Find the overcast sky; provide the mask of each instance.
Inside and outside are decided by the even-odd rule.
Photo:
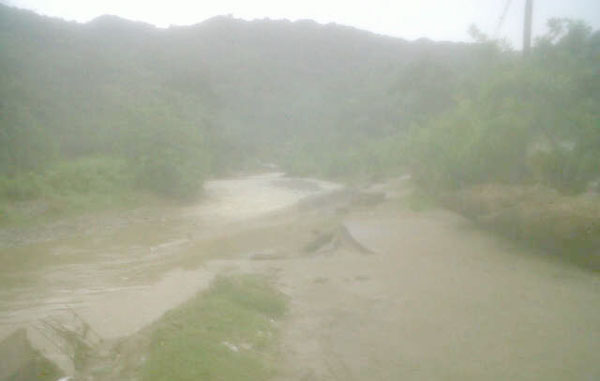
[[[510,4],[505,20],[497,36],[508,38],[516,48],[520,48],[521,28],[525,0],[235,0],[24,0],[4,0],[4,2],[23,8],[31,9],[43,14],[84,22],[103,14],[111,14],[134,20],[144,21],[162,27],[194,24],[216,15],[229,14],[242,19],[283,18],[292,20],[303,19],[312,19],[322,23],[332,22],[349,25],[379,33],[413,40],[422,37],[438,40],[468,41],[467,28],[474,23],[489,35],[496,36],[499,21],[506,4]],[[583,19],[596,29],[600,29],[600,0],[534,0],[534,34],[541,34],[545,29],[545,20],[552,17],[566,17]]]

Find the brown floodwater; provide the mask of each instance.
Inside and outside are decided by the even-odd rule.
[[[186,207],[164,207],[91,223],[88,229],[76,229],[73,235],[58,234],[55,239],[29,239],[29,243],[1,245],[0,338],[20,326],[34,326],[42,320],[76,311],[101,337],[111,339],[132,334],[208,286],[217,273],[247,271],[274,274],[277,286],[290,297],[290,312],[281,329],[281,380],[318,379],[379,380],[412,379],[451,379],[595,380],[600,378],[600,278],[598,274],[563,262],[541,252],[535,252],[481,230],[455,214],[437,209],[415,212],[406,206],[406,183],[377,188],[390,196],[378,205],[335,205],[346,193],[336,184],[309,179],[296,179],[273,173],[211,181],[206,184],[206,196],[200,203]],[[327,236],[333,237],[331,243],[309,253],[306,244]],[[69,364],[52,348],[46,354],[68,371]],[[299,204],[312,206],[307,213]]]
[[[106,219],[102,224],[115,225],[79,232],[70,236],[61,234],[58,239],[34,240],[29,244],[0,248],[1,269],[0,274],[0,338],[20,326],[25,326],[72,309],[85,318],[103,337],[115,337],[130,334],[157,318],[165,311],[189,298],[212,279],[214,272],[201,267],[204,258],[219,256],[218,250],[228,251],[228,235],[247,229],[251,221],[286,210],[304,198],[335,191],[342,188],[336,184],[323,181],[289,178],[279,172],[257,175],[208,181],[205,186],[205,196],[198,204],[185,207],[164,207],[145,212],[142,217]]]

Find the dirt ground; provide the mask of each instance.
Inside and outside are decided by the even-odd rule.
[[[442,211],[414,213],[384,203],[375,209],[348,215],[343,223],[357,241],[376,253],[367,255],[342,247],[319,257],[280,262],[277,266],[281,289],[292,297],[292,311],[285,330],[283,348],[285,364],[280,380],[470,380],[493,379],[548,380],[600,380],[600,319],[600,283],[597,275],[515,247],[476,230],[458,216]]]
[[[247,272],[267,274],[290,299],[290,310],[282,325],[281,372],[276,381],[293,380],[507,380],[600,380],[600,280],[598,274],[566,264],[548,255],[532,252],[476,228],[459,216],[442,210],[411,211],[403,200],[406,190],[396,184],[385,191],[389,197],[382,201],[377,197],[348,196],[347,192],[310,200],[285,212],[229,226],[230,234],[196,238],[179,249],[177,267],[143,292],[150,299],[163,300],[182,299],[206,287],[215,274]],[[112,338],[127,335],[158,317],[155,309],[147,314],[134,312],[146,304],[133,302],[142,292],[131,291],[107,297],[105,302],[83,308],[79,312],[102,335]],[[146,328],[124,340],[118,339],[122,360],[134,368],[151,330]],[[208,251],[216,253],[197,262],[194,253]],[[176,297],[171,291],[178,289],[185,291]],[[101,311],[121,311],[109,315]]]
[[[532,252],[480,230],[453,213],[435,209],[419,212],[411,212],[401,200],[393,198],[373,207],[350,207],[326,224],[319,224],[318,213],[328,213],[326,208],[308,214],[286,227],[296,231],[297,242],[290,241],[285,255],[264,256],[254,260],[213,261],[209,266],[230,272],[261,272],[273,277],[281,290],[291,297],[291,311],[283,326],[282,357],[282,372],[277,380],[479,380],[483,379],[556,380],[600,380],[600,280],[598,274],[565,264],[556,258],[537,252]]]

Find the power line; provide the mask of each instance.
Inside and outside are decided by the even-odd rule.
[[[523,55],[528,57],[531,46],[532,20],[533,16],[533,0],[526,0],[525,9],[525,15],[523,35]]]
[[[512,0],[507,0],[505,3],[504,7],[495,31],[495,37],[498,37],[502,26],[506,18],[507,14],[512,2]]]

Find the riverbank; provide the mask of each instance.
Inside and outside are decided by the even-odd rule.
[[[460,215],[431,206],[424,208],[409,199],[409,191],[397,182],[391,187],[384,185],[374,187],[386,195],[384,200],[369,204],[352,202],[344,207],[329,209],[318,203],[305,216],[287,227],[297,232],[297,241],[253,257],[235,256],[219,263],[229,273],[249,273],[272,277],[274,285],[289,297],[289,312],[281,326],[279,371],[273,379],[279,381],[318,379],[388,380],[393,379],[494,379],[555,380],[597,378],[600,374],[594,355],[599,349],[600,326],[596,318],[600,308],[600,283],[596,274],[526,249],[481,230]],[[333,210],[335,215],[327,226],[317,224]]]
[[[597,274],[548,257],[485,232],[457,214],[437,208],[413,194],[407,178],[374,185],[361,192],[344,191],[314,192],[316,181],[271,176],[226,179],[217,183],[214,204],[180,211],[179,223],[150,221],[125,236],[152,236],[153,244],[145,250],[122,246],[108,249],[117,253],[106,258],[115,265],[100,272],[96,263],[82,263],[67,270],[83,273],[84,283],[67,276],[61,289],[70,292],[53,301],[56,310],[47,309],[49,298],[28,301],[26,295],[13,293],[21,307],[3,318],[56,317],[62,313],[59,308],[71,308],[103,339],[94,352],[115,361],[109,368],[125,370],[131,379],[141,379],[144,367],[141,357],[149,358],[149,344],[161,320],[172,333],[177,327],[164,312],[194,300],[202,306],[203,293],[217,277],[249,274],[270,281],[272,286],[287,296],[288,313],[277,325],[276,353],[267,356],[277,367],[271,374],[273,380],[326,379],[384,380],[397,379],[596,379],[600,374],[594,354],[599,352],[600,327],[597,318],[600,308],[600,284]],[[253,196],[266,191],[282,195],[273,200],[295,200],[283,208],[248,219],[247,212],[264,204]],[[218,348],[236,357],[242,341],[228,340]],[[103,380],[106,368],[93,361],[84,371],[94,373],[94,380]],[[95,236],[92,240],[106,251],[106,241]],[[121,242],[120,234],[107,234],[107,239]],[[229,324],[224,316],[214,325]],[[29,303],[40,304],[33,309],[22,308]],[[201,223],[201,216],[210,216],[208,224]],[[45,267],[44,272],[58,276],[55,271]],[[70,246],[62,241],[60,253]],[[237,209],[245,218],[235,219]],[[139,246],[139,238],[129,242]]]
[[[563,259],[596,271],[600,271],[600,196],[596,194],[585,194],[576,196],[562,195],[554,190],[540,186],[527,186],[492,184],[469,187],[457,192],[446,193],[440,197],[442,205],[465,216],[481,226],[532,248],[551,253]]]
[[[121,351],[117,357],[101,359],[95,363],[87,364],[86,370],[94,380],[139,379],[144,381],[167,380],[176,381],[212,379],[235,380],[253,380],[260,381],[272,378],[277,370],[279,335],[279,321],[285,314],[288,300],[263,276],[239,275],[217,278],[208,290],[200,293],[182,305],[170,311],[154,323],[118,345]]]
[[[331,194],[339,189],[338,185],[306,179],[294,179],[275,173],[211,181],[206,183],[206,195],[200,203],[186,206],[176,205],[151,206],[128,212],[80,217],[57,222],[43,227],[3,231],[0,255],[3,265],[0,272],[0,336],[4,336],[20,326],[34,324],[40,320],[74,309],[94,326],[95,330],[108,337],[116,337],[130,334],[157,318],[167,310],[191,297],[197,290],[210,282],[214,274],[200,268],[208,259],[234,257],[240,255],[262,255],[272,249],[272,245],[284,245],[298,240],[298,232],[290,228],[298,216],[290,210],[298,201]],[[143,307],[136,310],[132,300],[142,303]]]

